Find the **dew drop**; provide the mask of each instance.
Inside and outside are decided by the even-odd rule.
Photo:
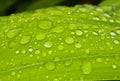
[[[82,72],[85,74],[90,74],[92,70],[92,66],[91,62],[86,62],[88,61],[84,62],[83,62],[81,66]]]
[[[47,48],[51,48],[53,45],[54,44],[50,41],[48,41],[44,43],[44,46]]]
[[[89,48],[84,51],[88,54],[90,53],[90,49]]]
[[[50,70],[54,70],[56,67],[56,66],[54,62],[49,62],[45,64],[46,69],[52,71]]]
[[[75,46],[77,48],[81,48],[81,44],[80,43],[76,43]]]
[[[44,21],[40,21],[38,26],[40,27],[38,28],[45,29],[50,29],[52,26],[52,22],[51,21],[43,20]]]
[[[96,36],[98,35],[98,33],[94,31],[94,32],[91,33]]]
[[[77,28],[76,24],[69,24],[68,27],[69,30],[76,30]]]
[[[35,54],[40,54],[40,50],[36,49],[38,50],[35,50]]]
[[[53,28],[52,31],[53,32],[57,33],[61,33],[65,30],[64,29],[63,27],[55,27],[57,28]]]
[[[58,44],[58,50],[63,50],[64,48],[64,46],[60,44],[59,46]]]
[[[36,36],[37,41],[38,40],[42,40],[45,39],[46,35],[43,33],[38,33]]]
[[[115,65],[116,64],[112,65],[113,69],[116,69],[118,67]]]
[[[117,32],[115,33],[120,34],[120,29],[115,31]]]
[[[72,65],[73,60],[72,62],[72,60],[67,60],[64,62],[64,66],[68,66]]]
[[[118,40],[114,40],[114,44],[120,44],[120,41]]]
[[[59,79],[55,78],[54,77],[53,81],[59,81]]]
[[[104,60],[101,58],[97,58],[96,61],[98,62],[102,62]]]
[[[16,50],[16,54],[19,54],[19,52],[20,51]]]
[[[29,36],[23,36],[20,41],[20,44],[26,44],[30,41],[31,37]]]
[[[27,50],[30,52],[34,51],[33,50],[33,48],[31,47]]]
[[[80,36],[84,33],[80,30],[77,30],[75,31],[76,35]]]
[[[110,32],[111,37],[112,36],[116,36],[116,33],[112,31],[113,32]]]
[[[7,33],[7,37],[10,38],[12,38],[16,36],[17,34],[18,36],[18,32],[19,33],[21,29],[11,29],[13,30],[9,30]]]
[[[74,39],[71,37],[67,37],[66,36],[65,41],[67,44],[71,44],[74,43]]]
[[[11,72],[12,77],[13,76],[17,73],[13,71],[14,72]]]

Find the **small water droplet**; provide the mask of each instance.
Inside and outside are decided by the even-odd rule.
[[[52,54],[53,52],[54,51],[50,50],[49,49],[48,54]]]
[[[64,48],[65,47],[61,44],[59,45],[58,46],[58,50],[63,50]]]
[[[77,30],[75,31],[76,35],[80,36],[84,33],[80,30]]]
[[[101,58],[97,58],[96,61],[98,62],[102,62],[104,60]]]
[[[59,81],[59,79],[55,78],[54,77],[53,81]]]
[[[117,32],[115,33],[120,34],[120,29],[115,31]]]
[[[20,44],[26,44],[30,41],[31,37],[29,36],[23,36],[20,41]]]
[[[38,50],[35,50],[35,54],[40,54],[40,50],[36,49]]]
[[[56,27],[52,29],[52,32],[58,33],[62,33],[64,31],[64,27],[62,26],[60,27]]]
[[[92,66],[91,62],[85,61],[87,62],[83,62],[81,66],[82,72],[85,74],[90,74],[92,70]]]
[[[33,48],[31,47],[27,50],[30,52],[34,51],[33,50]]]
[[[81,48],[81,44],[80,43],[76,43],[75,46],[77,48]]]
[[[43,33],[38,33],[36,36],[37,41],[38,40],[42,40],[45,39],[46,35]]]
[[[40,27],[38,28],[45,29],[50,29],[52,26],[52,22],[51,21],[43,20],[44,21],[40,21],[38,26]]]
[[[26,52],[26,50],[22,50],[22,53],[25,54]]]
[[[16,36],[17,34],[18,36],[18,32],[19,33],[21,29],[11,29],[13,30],[9,30],[7,33],[7,37],[10,38],[12,38]]]
[[[112,65],[113,69],[116,69],[118,67],[115,65],[116,64]]]
[[[84,51],[88,54],[90,53],[90,49],[89,48]]]
[[[73,60],[72,62],[72,60],[67,60],[64,62],[64,66],[68,66],[72,65]]]
[[[69,24],[68,27],[69,30],[76,30],[77,28],[76,24]]]
[[[17,49],[16,52],[16,54],[19,54],[20,53]]]
[[[56,66],[54,62],[49,62],[45,64],[46,69],[52,71],[50,70],[54,70],[56,67]]]
[[[116,36],[116,33],[112,31],[113,32],[110,32],[111,37],[112,36]]]
[[[13,71],[14,72],[11,72],[12,77],[13,76],[17,73]]]
[[[118,40],[114,40],[114,44],[120,44],[120,41]]]
[[[91,33],[94,35],[97,36],[99,34],[95,31]]]
[[[65,41],[67,44],[71,44],[74,43],[74,39],[71,37],[67,37],[66,36]]]
[[[47,53],[46,55],[46,52],[42,52],[42,57],[46,57]]]
[[[53,45],[54,44],[50,41],[48,41],[44,43],[44,46],[47,48],[51,48]]]

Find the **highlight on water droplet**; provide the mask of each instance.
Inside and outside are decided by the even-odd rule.
[[[74,43],[74,39],[71,37],[67,37],[66,36],[65,41],[67,44],[71,44]]]
[[[48,41],[44,43],[44,46],[47,48],[51,48],[53,45],[54,44],[50,41]]]
[[[26,44],[30,41],[31,37],[29,36],[23,36],[20,41],[20,44]]]
[[[94,35],[97,36],[98,34],[99,33],[95,31],[91,33]]]
[[[112,31],[110,33],[111,36],[116,36],[116,33]]]
[[[76,43],[75,46],[77,48],[81,48],[82,47],[80,43]]]
[[[46,35],[43,33],[38,33],[36,36],[37,41],[38,40],[42,40],[45,39]]]
[[[50,29],[52,26],[52,22],[48,20],[43,20],[39,22],[39,25],[38,23],[39,28],[44,29]]]
[[[117,67],[118,66],[114,64],[112,65],[113,69],[116,69]]]
[[[28,51],[31,52],[33,51],[33,48],[31,47],[29,47]]]
[[[114,44],[120,44],[120,41],[116,39],[114,40]]]
[[[84,33],[80,30],[77,30],[75,31],[76,35],[80,36]]]
[[[64,66],[68,66],[72,65],[73,61],[74,60],[67,60],[64,62]]]
[[[62,26],[58,27],[56,27],[51,30],[53,32],[58,33],[62,33],[64,31],[64,27]]]
[[[17,50],[16,51],[15,53],[18,54],[21,52]]]
[[[55,69],[56,67],[55,63],[53,62],[47,62],[49,63],[45,63],[45,65],[46,69],[50,71]]]
[[[57,78],[54,78],[53,81],[61,81]]]
[[[20,29],[12,29],[7,32],[7,36],[8,38],[12,38],[19,34],[19,32],[22,30]]]
[[[90,74],[92,70],[92,66],[91,62],[87,61],[83,61],[85,62],[82,62],[81,67],[83,74]]]

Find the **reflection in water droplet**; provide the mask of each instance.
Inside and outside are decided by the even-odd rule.
[[[38,33],[36,36],[37,41],[38,40],[42,40],[45,39],[46,35],[43,33]]]
[[[53,70],[57,67],[56,66],[54,62],[49,62],[45,64],[46,69],[49,70]]]
[[[67,37],[66,36],[65,41],[67,44],[71,44],[74,43],[74,39],[71,37]]]
[[[20,51],[16,50],[16,54],[19,54],[19,52]]]
[[[80,43],[76,43],[75,46],[77,48],[81,48],[81,44]]]
[[[92,31],[92,34],[97,36],[98,34],[98,33],[94,31],[93,33]]]
[[[102,62],[104,60],[101,58],[97,58],[96,61],[98,62]]]
[[[34,51],[33,50],[33,48],[31,47],[27,50],[30,52]]]
[[[120,44],[120,41],[118,40],[114,40],[114,44]]]
[[[30,40],[31,37],[29,36],[23,36],[20,41],[20,44],[27,44]]]
[[[7,33],[7,37],[9,38],[12,38],[16,36],[20,31],[22,29],[11,29],[13,30],[9,30]]]
[[[116,64],[112,65],[113,69],[116,69],[118,67],[115,65]]]
[[[82,72],[85,74],[90,74],[92,70],[92,66],[91,62],[83,62],[81,66]]]
[[[51,21],[43,20],[39,22],[39,25],[38,23],[39,28],[44,29],[50,29],[52,26],[52,22]]]
[[[44,46],[47,48],[51,48],[53,45],[54,44],[50,41],[48,41],[44,43]]]
[[[78,30],[75,31],[76,35],[80,36],[84,33],[82,31]]]
[[[116,36],[116,33],[112,31],[113,32],[110,32],[111,37],[112,36]]]
[[[64,62],[64,66],[68,66],[72,65],[73,60],[72,62],[72,60],[67,60]]]
[[[58,50],[63,50],[64,48],[65,47],[61,44],[59,45],[58,46]]]

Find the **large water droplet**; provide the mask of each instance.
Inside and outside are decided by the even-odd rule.
[[[72,60],[67,60],[64,62],[64,66],[68,66],[72,65],[73,60],[72,62]]]
[[[7,33],[7,37],[10,38],[12,38],[16,36],[17,34],[18,36],[18,32],[19,33],[21,29],[11,29],[13,30],[9,30]]]
[[[45,39],[46,35],[43,33],[38,33],[36,36],[37,41],[38,40],[42,40]]]
[[[47,48],[51,48],[53,45],[54,44],[50,41],[48,41],[44,43],[44,46]]]
[[[87,62],[83,62],[81,66],[82,72],[85,74],[90,74],[92,70],[92,66],[91,62],[85,61]]]
[[[58,46],[58,50],[63,50],[64,48],[65,47],[61,44],[59,45]]]
[[[44,20],[46,21],[42,20],[44,21],[40,21],[38,26],[42,29],[50,29],[52,26],[52,22],[50,21]]]
[[[54,62],[49,62],[45,64],[46,69],[49,70],[53,70],[57,67],[56,66]]]
[[[77,30],[75,31],[76,35],[80,36],[84,33],[80,30]]]
[[[58,33],[62,33],[64,30],[65,29],[61,26],[62,27],[57,27],[52,29],[52,32]]]
[[[67,44],[71,44],[74,43],[74,39],[71,37],[67,37],[66,36],[65,41]]]
[[[120,44],[120,41],[118,40],[114,40],[114,44]]]
[[[26,44],[30,41],[31,37],[29,36],[23,36],[20,41],[20,44]]]
[[[80,43],[76,43],[75,46],[77,48],[81,48],[81,44]]]

